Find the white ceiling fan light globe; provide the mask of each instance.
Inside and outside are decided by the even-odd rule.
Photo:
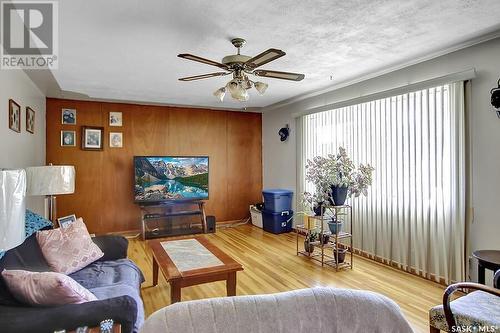
[[[227,90],[229,90],[229,92],[233,98],[235,98],[234,96],[238,93],[239,89],[239,85],[236,79],[232,79],[234,80],[229,81],[226,86]]]
[[[241,94],[236,99],[241,102],[245,102],[249,100],[249,95],[246,89],[243,88],[243,90]]]
[[[241,81],[241,85],[246,89],[251,89],[252,87],[252,83],[246,76],[245,80]]]
[[[264,94],[268,87],[268,84],[261,82],[255,82],[254,85],[257,91],[262,95]]]
[[[238,80],[234,79],[232,79],[226,86],[230,93],[232,98],[237,100],[240,101],[245,101],[249,98],[245,88],[240,84]]]
[[[226,88],[224,87],[218,89],[212,94],[221,102],[223,102],[225,96]]]

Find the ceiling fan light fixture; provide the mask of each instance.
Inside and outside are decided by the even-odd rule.
[[[226,88],[224,87],[222,87],[218,89],[212,94],[221,102],[223,102],[224,96],[225,98]]]
[[[250,100],[248,90],[254,87],[261,96],[266,92],[269,84],[262,82],[256,82],[249,79],[248,75],[294,81],[300,81],[305,78],[305,74],[278,71],[262,69],[261,66],[273,61],[284,56],[286,53],[282,50],[271,48],[253,57],[242,55],[239,51],[246,41],[241,38],[234,38],[230,41],[237,49],[237,53],[223,57],[222,62],[218,62],[191,54],[179,54],[178,57],[188,60],[213,66],[223,69],[224,71],[179,78],[180,81],[192,81],[210,78],[220,76],[232,75],[233,79],[227,83],[224,87],[217,89],[213,94],[216,98],[222,102],[228,91],[233,99],[243,102]]]
[[[257,91],[262,95],[264,94],[268,87],[268,84],[261,82],[255,82],[254,85]]]

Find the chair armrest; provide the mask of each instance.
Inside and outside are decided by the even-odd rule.
[[[98,260],[100,261],[115,260],[120,259],[127,258],[128,241],[125,237],[116,235],[104,235],[102,236],[97,236],[92,238],[93,242],[104,252],[104,256]]]
[[[448,324],[449,332],[458,332],[456,328],[456,323],[455,319],[451,310],[450,301],[451,295],[458,289],[480,290],[500,297],[500,290],[486,286],[481,284],[468,282],[462,282],[460,283],[456,283],[449,286],[446,289],[443,296],[443,308],[447,323]]]
[[[128,295],[108,299],[77,304],[71,304],[54,307],[16,307],[0,306],[0,322],[3,333],[42,332],[52,333],[56,330],[66,329],[67,331],[76,329],[77,327],[86,326],[92,327],[98,326],[101,321],[105,319],[112,319],[117,323],[121,324],[122,332],[127,333],[133,332],[135,323],[137,318],[137,305],[134,299]]]
[[[500,289],[500,270],[497,270],[495,274],[493,280],[494,286],[495,288]]]

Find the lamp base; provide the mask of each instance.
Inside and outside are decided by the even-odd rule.
[[[50,195],[47,196],[48,204],[48,219],[53,223],[54,227],[59,227],[57,220],[57,209],[56,196]]]

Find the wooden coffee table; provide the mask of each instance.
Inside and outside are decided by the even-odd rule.
[[[171,304],[181,301],[181,288],[201,284],[218,281],[226,280],[226,284],[227,296],[236,296],[236,272],[243,270],[242,265],[237,262],[202,236],[191,238],[177,238],[165,240],[150,240],[148,243],[152,251],[153,257],[153,286],[158,285],[158,272],[160,268],[171,289]]]

